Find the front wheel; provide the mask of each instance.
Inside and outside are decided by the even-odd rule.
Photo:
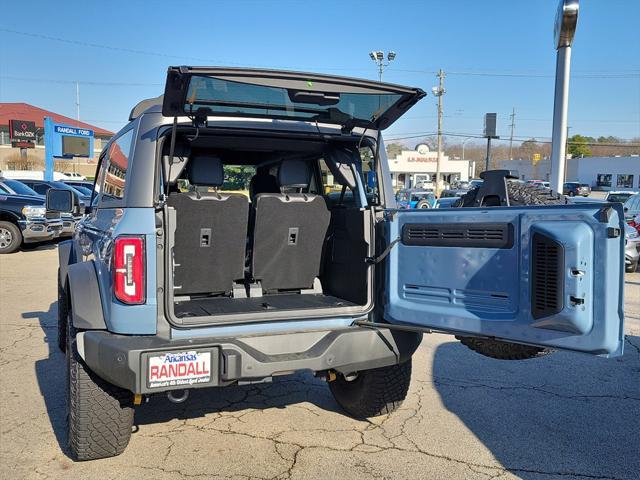
[[[358,372],[355,378],[349,379],[340,373],[334,381],[329,383],[331,392],[339,405],[351,416],[358,419],[363,419],[391,413],[400,407],[407,395],[410,383],[412,363],[410,359],[404,363]]]
[[[0,221],[0,254],[5,254],[12,253],[18,249],[22,243],[22,235],[18,226],[11,222],[5,221]]]
[[[75,460],[83,461],[116,456],[122,453],[129,443],[134,419],[133,398],[132,393],[111,384],[99,377],[88,368],[77,351],[76,334],[68,316],[67,323],[67,400],[68,416],[67,421],[68,445]]]

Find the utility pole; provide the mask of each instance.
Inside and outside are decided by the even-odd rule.
[[[512,114],[510,115],[511,121],[510,127],[511,129],[510,137],[509,150],[509,160],[513,160],[512,152],[513,150],[513,140],[515,124],[515,108],[512,109]]]
[[[80,98],[79,87],[79,83],[80,82],[76,81],[76,114],[77,120],[79,123],[80,119]]]
[[[442,152],[442,119],[443,115],[442,98],[443,94],[446,92],[444,85],[445,72],[440,68],[437,75],[439,82],[438,86],[432,88],[432,94],[438,98],[438,119],[437,142],[437,150],[438,152],[436,170],[436,197],[439,197],[440,191],[441,172]]]

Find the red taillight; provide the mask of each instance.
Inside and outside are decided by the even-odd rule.
[[[132,236],[122,236],[115,239],[115,247],[113,259],[113,280],[115,297],[121,302],[129,304],[143,304],[145,301],[145,291],[146,287],[145,282],[145,260],[144,237]]]

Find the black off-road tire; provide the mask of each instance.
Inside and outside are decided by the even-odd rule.
[[[506,360],[521,360],[539,357],[552,353],[554,349],[530,346],[491,339],[485,339],[476,337],[456,336],[465,346],[476,352],[488,357]],[[514,182],[507,182],[507,191],[511,206],[534,205],[545,205],[552,204],[563,205],[568,202],[563,195],[553,195],[530,186]],[[473,207],[479,189],[473,189],[454,203],[454,207]]]
[[[58,314],[57,321],[57,341],[58,347],[63,353],[66,351],[67,337],[67,319],[69,314],[68,311],[68,298],[65,290],[60,281],[60,272],[58,268],[57,284],[58,286],[58,297],[57,310]]]
[[[21,245],[23,240],[20,228],[14,223],[7,221],[0,221],[0,234],[2,234],[2,244],[0,244],[0,254],[7,254],[15,252]]]
[[[78,354],[74,328],[67,319],[67,400],[68,416],[67,420],[68,446],[73,458],[79,461],[83,461],[116,456],[122,453],[128,444],[131,436],[134,417],[133,396],[131,392],[112,385],[99,377],[88,368]]]
[[[431,206],[427,200],[420,200],[416,205],[416,209],[426,209],[431,208]]]
[[[339,405],[351,416],[357,419],[363,419],[391,413],[400,407],[407,395],[410,383],[412,363],[410,359],[403,363],[359,372],[356,378],[350,381],[346,380],[340,373],[335,380],[329,383],[331,392]]]

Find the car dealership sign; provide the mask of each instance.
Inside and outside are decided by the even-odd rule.
[[[36,139],[36,126],[35,122],[15,119],[17,120],[9,120],[9,127],[10,139],[12,147],[21,148],[34,148]]]

